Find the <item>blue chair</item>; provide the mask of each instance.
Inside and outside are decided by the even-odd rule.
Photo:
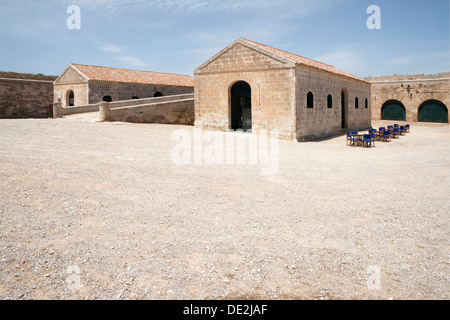
[[[400,130],[398,131],[400,131],[400,135],[404,135],[405,133],[405,127],[404,126],[400,126]]]
[[[372,143],[372,139],[370,134],[364,134],[363,139],[363,146],[366,147],[370,147]]]
[[[375,143],[376,137],[374,133],[371,133],[372,145],[373,146],[375,146]]]
[[[408,124],[406,124],[405,129],[405,133],[409,133],[410,131],[410,125]]]
[[[353,142],[353,140],[350,132],[347,132],[347,140],[346,138],[347,145],[351,145]]]
[[[391,135],[390,136],[390,131],[388,130],[384,130],[383,135],[383,141],[387,141],[386,142],[390,141]]]
[[[383,132],[385,129],[385,127],[380,127],[379,130],[381,132]]]
[[[394,127],[390,125],[389,127],[388,125],[388,129],[391,130],[394,128]]]
[[[399,129],[398,128],[394,128],[392,132],[394,138],[397,138],[399,134]]]

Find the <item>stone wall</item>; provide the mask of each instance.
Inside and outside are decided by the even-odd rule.
[[[46,118],[52,116],[53,88],[53,82],[51,81],[12,79],[0,78],[0,118]]]
[[[62,104],[62,108],[69,107],[68,100],[68,95],[69,91],[74,91],[74,105],[76,106],[89,104],[89,86],[87,82],[86,83],[70,84],[56,84],[55,82],[54,89],[54,102],[59,101],[58,95],[60,91],[61,97],[60,101]]]
[[[170,97],[164,97],[149,99],[152,102],[132,106],[114,107],[114,104],[105,102],[100,105],[100,120],[105,121],[121,121],[126,122],[151,123],[190,125],[194,125],[194,99],[193,95],[175,95],[168,99]]]
[[[169,86],[147,84],[149,85],[140,84],[120,83],[107,82],[89,81],[89,103],[97,103],[102,101],[104,96],[110,96],[113,102],[116,101],[128,100],[136,97],[140,99],[154,97],[155,92],[160,92],[163,96],[170,95],[186,94],[195,92],[193,87]]]
[[[337,134],[347,130],[365,130],[371,126],[371,105],[370,101],[371,93],[371,86],[369,82],[352,79],[313,68],[300,65],[298,65],[296,71],[296,94],[297,116],[297,140],[308,140],[320,138]],[[342,112],[341,93],[345,89],[346,97],[346,125],[342,128]],[[307,108],[307,95],[310,91],[313,95],[313,108]],[[331,108],[329,108],[328,101],[328,95],[331,95]],[[358,108],[356,108],[355,101],[358,97]]]
[[[372,84],[372,93],[371,97],[372,103],[372,120],[381,120],[381,111],[383,106],[387,101],[396,100],[403,104],[406,110],[406,120],[411,122],[418,121],[418,110],[422,103],[428,100],[436,100],[442,102],[448,109],[450,106],[450,73],[442,73],[435,75],[400,75],[377,77],[368,79]]]

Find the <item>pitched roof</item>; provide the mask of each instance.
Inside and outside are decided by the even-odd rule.
[[[252,44],[264,50],[268,51],[281,57],[301,65],[304,65],[336,74],[355,79],[365,81],[365,80],[352,74],[348,73],[337,68],[333,66],[323,63],[288,52],[278,49],[250,40],[243,38],[239,38],[239,40]]]
[[[77,64],[71,64],[72,67],[85,76],[88,80],[106,82],[130,83],[141,84],[152,84],[176,86],[194,87],[194,79],[187,75],[183,75],[145,71],[96,66]]]
[[[250,40],[241,37],[234,42],[215,56],[209,60],[211,61],[218,57],[222,52],[228,49],[237,43],[242,43],[240,44],[246,45],[258,51],[262,52],[271,56],[275,56],[285,61],[288,61],[295,64],[303,65],[326,71],[335,74],[358,80],[367,82],[367,81],[354,75],[341,70],[333,66],[300,56],[296,54],[285,51],[275,48]],[[199,67],[200,68],[208,63],[208,61],[206,63]]]

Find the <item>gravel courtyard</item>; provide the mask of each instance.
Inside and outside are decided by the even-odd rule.
[[[171,140],[172,133],[180,128],[194,137],[194,127],[150,124],[99,123],[86,116],[74,116],[61,119],[0,120],[0,299],[449,299],[449,263],[448,257],[450,181],[449,125],[412,123],[412,132],[388,143],[377,142],[375,149],[347,147],[344,136],[316,142],[300,143],[280,140],[279,170],[275,175],[261,175],[262,164],[178,165],[172,161],[172,150],[178,143]],[[375,122],[374,127],[387,123]]]

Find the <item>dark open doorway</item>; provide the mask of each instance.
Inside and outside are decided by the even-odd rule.
[[[240,129],[247,130],[252,128],[251,100],[251,87],[247,82],[243,81],[237,81],[231,88],[230,93],[231,115],[231,129],[235,130]]]
[[[348,122],[347,118],[348,108],[348,95],[346,89],[343,89],[341,92],[341,128],[343,129],[348,128]]]
[[[67,97],[67,101],[66,106],[72,106],[76,105],[74,103],[74,93],[71,89],[69,92],[68,90]]]

